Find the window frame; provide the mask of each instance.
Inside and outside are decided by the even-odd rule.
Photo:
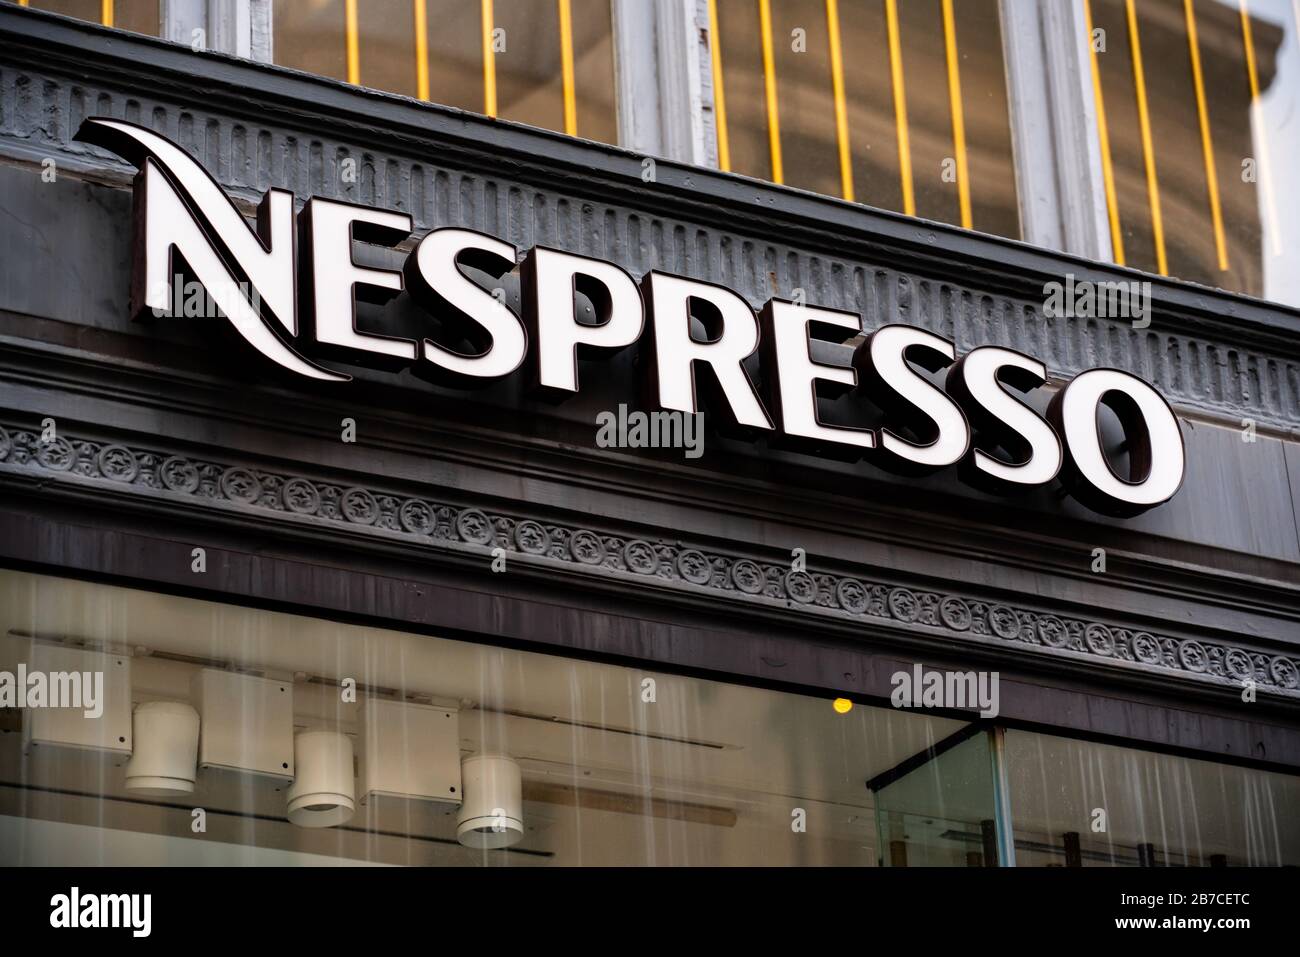
[[[1111,266],[1114,262],[1087,27],[1087,0],[998,0],[1021,241]],[[715,169],[719,169],[709,0],[609,0],[611,15],[618,145],[639,154]],[[265,63],[274,63],[273,0],[160,0],[159,37],[202,51],[217,52]],[[1285,307],[1284,303],[1261,297],[1263,301]]]
[[[190,46],[196,50],[218,52],[266,63],[272,62],[273,41],[271,17],[271,0],[162,0],[160,34],[163,39]]]
[[[1083,0],[1040,5],[1036,0],[1000,0],[999,8],[1022,241],[1105,263],[1112,262],[1094,97],[1092,93]],[[618,145],[641,155],[719,169],[709,0],[609,0],[613,35]],[[197,30],[206,31],[203,48],[266,63],[273,62],[274,40],[272,0],[162,0],[162,37],[193,46]]]

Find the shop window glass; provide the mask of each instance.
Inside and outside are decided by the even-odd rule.
[[[0,671],[50,660],[51,648],[77,654],[104,648],[129,658],[128,695],[134,705],[163,700],[195,703],[195,676],[208,669],[217,683],[246,676],[269,680],[271,696],[288,696],[295,730],[340,733],[353,743],[357,772],[346,766],[356,805],[352,818],[335,826],[311,828],[289,823],[287,781],[234,768],[201,769],[192,793],[157,797],[127,788],[128,760],[113,731],[96,748],[59,745],[118,715],[109,692],[100,718],[74,717],[70,728],[27,710],[0,712],[0,805],[0,864],[218,864],[351,862],[530,866],[587,864],[874,865],[879,861],[875,796],[866,784],[947,740],[965,723],[918,712],[856,705],[841,714],[831,700],[534,653],[10,571],[0,571]],[[457,838],[458,807],[486,801],[466,772],[461,792],[440,803],[402,799],[402,774],[434,766],[407,747],[441,738],[422,721],[432,707],[455,711],[455,731],[443,742],[455,759],[504,755],[520,770],[522,837],[507,849],[466,848]],[[272,713],[272,703],[206,712],[199,733],[236,749],[276,739],[258,728],[257,715]],[[931,795],[922,788],[916,809],[896,786],[890,812],[929,816]],[[939,809],[960,819],[965,830],[987,813],[946,804]],[[362,794],[372,764],[392,783],[368,797]],[[150,754],[137,710],[132,745],[141,761]],[[364,715],[372,698],[388,708],[368,731]],[[206,832],[197,838],[191,829],[193,807],[204,808]],[[301,753],[295,771],[300,781],[312,776]],[[355,701],[345,695],[348,678],[355,682]],[[274,725],[289,735],[287,716]],[[938,759],[946,769],[956,751]]]
[[[897,867],[940,866],[957,867],[982,867],[998,865],[991,757],[987,732],[968,725],[874,782],[882,865]]]
[[[1023,866],[1271,866],[1300,864],[1300,822],[1294,810],[1300,806],[1300,777],[1027,732],[1007,731],[1005,750],[1017,864]]]

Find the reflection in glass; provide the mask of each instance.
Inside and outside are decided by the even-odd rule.
[[[926,751],[913,756],[873,782],[883,865],[898,867],[939,866],[973,867],[998,866],[991,760],[987,733],[971,725],[961,728]]]
[[[1274,866],[1300,864],[1300,822],[1294,810],[1300,806],[1300,778],[1264,771],[1014,730],[1006,733],[1006,761],[1018,866]]]

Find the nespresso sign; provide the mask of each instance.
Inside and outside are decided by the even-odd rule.
[[[920,328],[894,323],[872,331],[843,364],[817,357],[816,340],[842,342],[862,332],[859,315],[772,298],[756,315],[747,301],[726,287],[653,270],[639,281],[612,263],[540,246],[523,255],[509,242],[465,228],[436,228],[419,240],[400,270],[361,265],[355,260],[357,242],[394,247],[411,235],[413,220],[404,213],[312,197],[295,216],[293,193],[273,187],[262,198],[254,230],[211,176],[180,147],[143,127],[98,117],[84,122],[77,137],[112,150],[135,164],[135,258],[131,306],[135,316],[170,313],[177,256],[245,341],[284,369],[317,380],[342,382],[351,378],[308,357],[406,366],[449,385],[470,386],[519,373],[552,399],[579,391],[580,360],[641,344],[647,399],[663,410],[695,415],[703,403],[714,424],[826,454],[866,458],[885,469],[911,476],[954,466],[970,483],[1004,493],[1062,480],[1067,489],[1095,511],[1131,516],[1171,499],[1184,479],[1184,450],[1179,423],[1165,399],[1145,381],[1120,370],[1097,368],[1081,372],[1052,397],[1044,418],[1019,396],[1045,384],[1047,368],[1031,356],[997,346],[978,347],[958,358],[952,341]],[[374,334],[357,327],[357,301],[381,303],[403,292],[474,349],[461,351],[437,342]],[[860,389],[886,416],[878,429],[826,423],[818,415],[818,398]],[[465,270],[496,278],[520,269],[522,316]],[[1102,407],[1123,432],[1119,454],[1103,440]],[[757,352],[760,389],[743,363]],[[595,316],[579,316],[579,296],[591,304]]]

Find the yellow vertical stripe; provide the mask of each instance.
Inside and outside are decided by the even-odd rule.
[[[712,85],[713,91],[719,168],[724,171],[731,171],[721,51],[721,37],[718,26],[717,0],[708,0],[709,35],[712,69]]]
[[[1139,121],[1156,258],[1158,272],[1162,275],[1168,274],[1165,244],[1158,183],[1146,90],[1139,32],[1134,0],[1125,0]]]
[[[1208,197],[1212,220],[1218,268],[1225,271],[1229,268],[1222,217],[1215,162],[1201,64],[1193,0],[1184,0],[1185,17],[1202,145]]]
[[[18,0],[18,5],[24,7],[28,6],[29,0]]]
[[[359,44],[359,36],[357,0],[345,0],[345,19],[347,82],[356,85],[360,85]]]
[[[843,67],[838,0],[826,0],[826,4],[835,118],[843,199],[850,201],[855,200]]]
[[[572,136],[577,134],[577,121],[574,64],[571,6],[571,0],[557,0],[558,7],[561,55],[564,119],[565,133]]]
[[[952,0],[942,0],[942,9],[952,125],[959,199],[960,219],[963,228],[972,228],[972,222],[967,155],[959,71],[959,65]]]
[[[101,21],[104,26],[110,27],[114,26],[114,0],[101,0]]]
[[[420,100],[429,100],[428,42],[427,29],[427,0],[413,0],[416,62],[417,95]]]
[[[1259,156],[1258,161],[1258,177],[1263,193],[1264,204],[1267,214],[1267,229],[1273,254],[1280,255],[1282,251],[1271,174],[1271,158],[1269,153],[1267,131],[1264,119],[1260,111],[1260,93],[1252,31],[1246,0],[1239,1],[1244,50],[1252,99],[1251,108],[1253,130],[1258,137]]]
[[[779,126],[776,79],[773,46],[770,0],[759,0],[760,25],[769,146],[771,162],[771,177],[773,182],[780,184],[784,182]]]
[[[1089,50],[1090,68],[1097,118],[1104,187],[1112,246],[1112,253],[1115,263],[1125,266],[1125,258],[1106,115],[1099,68],[1093,42],[1093,23],[1091,15],[1089,0],[1083,0],[1083,5],[1087,35],[1085,39]]]
[[[497,96],[495,62],[495,54],[493,46],[494,18],[493,0],[481,0],[481,18],[484,85],[484,113],[490,117],[497,117]]]
[[[900,39],[896,0],[885,0],[890,65],[897,133],[901,188],[904,214],[915,215],[915,205],[908,124]]]

